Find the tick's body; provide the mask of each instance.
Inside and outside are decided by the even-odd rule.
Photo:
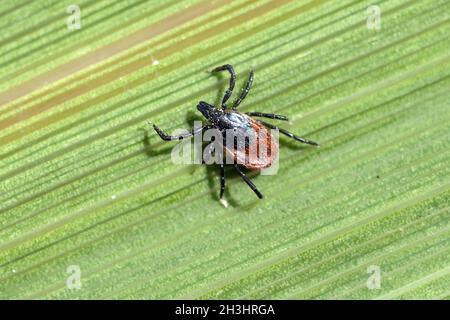
[[[300,142],[317,146],[319,145],[315,142],[298,137],[287,131],[279,128],[269,123],[259,120],[255,120],[251,116],[282,120],[287,120],[287,117],[280,115],[257,112],[241,113],[237,110],[238,105],[244,100],[251,87],[253,80],[253,70],[251,70],[249,79],[245,88],[239,98],[235,100],[231,110],[227,108],[226,103],[231,94],[235,84],[235,74],[232,65],[224,65],[213,70],[213,72],[227,70],[231,75],[229,87],[222,100],[222,109],[219,109],[205,102],[200,102],[197,107],[200,112],[210,121],[210,124],[198,129],[194,129],[190,132],[179,136],[171,136],[167,135],[154,124],[154,128],[163,140],[177,140],[192,136],[201,132],[205,129],[210,129],[214,128],[220,131],[223,137],[222,145],[226,154],[234,160],[234,167],[239,174],[260,199],[263,197],[256,187],[251,181],[240,169],[238,164],[250,170],[256,170],[270,167],[277,155],[278,151],[278,145],[273,136],[266,127],[277,130],[282,133]],[[228,130],[232,130],[237,138],[234,143],[234,147],[230,147],[226,142],[226,135]],[[220,198],[223,198],[225,186],[224,163],[220,164],[221,178],[221,187]],[[258,154],[261,149],[265,149],[263,156],[249,157],[253,150],[256,150]],[[245,139],[238,139],[241,137],[245,137]]]
[[[249,142],[247,145],[237,146],[237,148],[227,148],[225,145],[225,153],[229,155],[238,163],[250,170],[256,170],[270,167],[277,155],[278,149],[278,144],[270,132],[260,123],[248,116],[237,111],[229,111],[225,113],[225,117],[229,119],[232,124],[236,124],[234,128],[237,130],[237,136],[245,136],[249,137]],[[256,148],[256,153],[260,155],[256,157],[250,157],[252,147]],[[259,152],[262,147],[267,148],[266,152]]]

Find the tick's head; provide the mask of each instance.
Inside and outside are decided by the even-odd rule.
[[[203,115],[203,116],[209,120],[214,123],[219,117],[223,115],[223,114],[222,110],[218,109],[211,105],[205,102],[201,101],[198,103],[197,108]]]

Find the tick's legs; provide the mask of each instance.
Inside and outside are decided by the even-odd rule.
[[[220,180],[221,185],[220,194],[220,200],[222,201],[225,189],[225,173],[224,160],[223,153],[221,153],[220,162],[220,176],[221,182]],[[222,146],[225,146],[226,144],[226,138],[224,135],[222,142]],[[226,206],[227,206],[226,201],[225,202],[221,202]],[[220,151],[223,152],[223,149]]]
[[[288,121],[288,117],[287,117],[283,115],[272,114],[257,112],[247,112],[246,115],[258,117],[263,117],[273,119]]]
[[[160,128],[155,125],[153,125],[154,130],[158,133],[161,138],[162,139],[166,141],[179,140],[181,140],[185,138],[191,137],[199,133],[204,129],[209,129],[213,126],[207,125],[203,127],[194,128],[189,132],[187,132],[177,136],[172,136],[168,135],[161,130]]]
[[[244,90],[241,94],[239,98],[234,101],[232,108],[233,110],[237,109],[237,108],[239,105],[245,98],[250,90],[253,83],[254,75],[253,69],[251,69],[248,81]]]
[[[226,110],[226,103],[227,101],[230,97],[234,88],[236,78],[234,70],[232,66],[228,64],[221,66],[214,69],[210,72],[217,72],[226,70],[230,73],[230,77],[229,88],[225,93],[225,94],[222,100],[222,109]]]
[[[319,146],[320,145],[316,142],[299,137],[293,134],[288,131],[271,124],[260,120],[257,120],[261,123],[269,128],[278,130],[283,134],[298,141],[303,143],[312,145],[317,146]]]
[[[263,195],[259,192],[257,188],[253,183],[240,169],[235,163],[234,166],[239,175],[240,175],[247,184],[255,193],[258,197],[258,198],[262,199],[263,197]]]
[[[225,175],[224,164],[220,164],[220,199],[222,199],[224,195],[225,187]]]

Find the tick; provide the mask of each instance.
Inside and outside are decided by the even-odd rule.
[[[248,94],[252,86],[254,78],[254,72],[251,68],[249,78],[244,89],[240,95],[233,103],[231,109],[226,104],[232,93],[235,86],[236,76],[233,67],[228,64],[215,68],[210,72],[215,72],[228,71],[230,75],[229,87],[222,98],[221,109],[215,107],[203,101],[200,101],[197,108],[209,122],[202,127],[192,129],[191,131],[181,135],[175,136],[168,135],[155,125],[152,127],[164,141],[180,140],[191,137],[208,129],[215,129],[221,132],[223,138],[222,145],[224,152],[234,159],[233,166],[237,172],[256,195],[258,198],[262,199],[263,195],[245,173],[241,170],[241,166],[249,170],[260,170],[271,166],[278,151],[278,145],[273,136],[267,128],[277,130],[281,133],[299,142],[315,146],[320,146],[316,142],[305,139],[295,135],[270,123],[261,120],[257,120],[251,117],[259,117],[287,121],[287,117],[282,115],[259,112],[252,112],[242,113],[237,110],[238,107]],[[233,130],[237,136],[242,135],[251,138],[246,140],[244,144],[238,145],[234,144],[234,148],[230,148],[226,142],[226,130]],[[265,147],[269,146],[268,155],[262,156],[257,158],[252,161],[248,161],[249,148],[254,146],[258,142]],[[219,163],[220,169],[220,200],[225,206],[227,202],[223,200],[225,188],[225,176],[224,163]]]

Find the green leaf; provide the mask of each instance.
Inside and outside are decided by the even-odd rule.
[[[32,2],[8,0],[1,2],[0,71],[0,299],[188,298],[353,299],[445,299],[450,297],[450,226],[449,221],[450,159],[450,50],[450,4],[447,0],[423,1],[394,0],[377,2],[348,0],[250,1],[246,0],[188,1],[79,1],[81,28],[72,30],[75,12],[66,11],[73,1],[45,0]],[[167,132],[189,127],[200,118],[195,106],[201,100],[219,105],[228,81],[228,74],[214,76],[205,71],[228,62],[238,71],[235,97],[246,81],[251,65],[255,71],[254,86],[239,110],[284,114],[291,120],[279,125],[301,136],[322,143],[319,149],[281,137],[280,166],[276,175],[250,175],[265,197],[260,201],[233,170],[226,170],[228,209],[218,201],[219,181],[217,167],[173,164],[170,152],[177,142],[162,142],[147,122],[156,123]],[[81,287],[72,289],[79,276]]]

